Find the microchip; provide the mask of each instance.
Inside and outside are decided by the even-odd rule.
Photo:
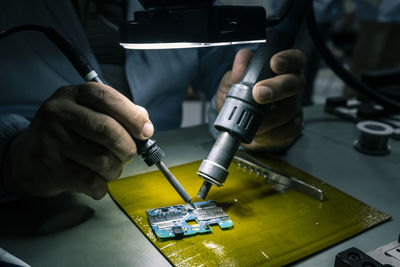
[[[196,209],[194,209],[189,205],[180,205],[150,209],[146,211],[148,218],[150,224],[157,237],[162,239],[188,236],[200,233],[209,233],[213,230],[210,225],[218,224],[222,229],[228,229],[233,227],[233,224],[231,220],[221,207],[218,207],[215,202],[211,200],[212,201],[195,202]]]
[[[184,234],[184,232],[182,228],[183,227],[175,226],[171,228],[173,229],[172,230],[175,235],[176,236],[180,236]]]
[[[210,207],[206,208],[193,210],[193,212],[198,219],[202,220],[206,220],[224,217],[225,217],[229,216],[219,207]]]
[[[182,216],[183,218],[182,213],[167,213],[166,215],[165,213],[166,220],[171,221],[178,220],[182,218]]]

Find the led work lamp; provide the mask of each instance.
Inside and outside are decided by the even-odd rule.
[[[212,6],[213,0],[185,0],[166,1],[160,0],[141,0],[142,5],[145,7],[145,11],[140,11],[134,12],[134,21],[126,21],[120,28],[120,43],[124,48],[131,49],[160,49],[216,46],[265,42],[266,14],[263,7],[239,6]]]

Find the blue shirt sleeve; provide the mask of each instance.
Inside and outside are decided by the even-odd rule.
[[[14,137],[19,133],[28,127],[30,123],[27,119],[19,115],[13,114],[0,114],[0,204],[11,197],[6,194],[3,188],[3,179],[2,174],[3,172],[5,155],[8,147]]]

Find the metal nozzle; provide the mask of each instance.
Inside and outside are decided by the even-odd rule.
[[[227,132],[222,132],[218,137],[214,145],[207,158],[208,159],[203,160],[198,172],[198,175],[205,180],[205,181],[199,191],[197,196],[202,199],[205,199],[210,189],[213,184],[217,186],[222,186],[225,181],[228,174],[227,170],[240,143],[240,139],[237,137]]]
[[[208,194],[208,193],[210,190],[212,186],[212,184],[206,181],[204,181],[197,195],[197,197],[204,200]]]

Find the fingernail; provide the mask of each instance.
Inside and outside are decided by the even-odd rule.
[[[258,98],[259,101],[263,101],[270,100],[272,98],[273,92],[271,88],[264,86],[258,86],[257,89],[256,94]]]
[[[278,70],[282,72],[287,70],[288,66],[288,62],[285,58],[281,57],[278,57],[276,60],[276,62],[277,66],[276,66]]]
[[[153,125],[147,122],[146,122],[143,127],[142,131],[142,135],[145,137],[146,137],[150,138],[152,135],[154,131],[154,129]]]

